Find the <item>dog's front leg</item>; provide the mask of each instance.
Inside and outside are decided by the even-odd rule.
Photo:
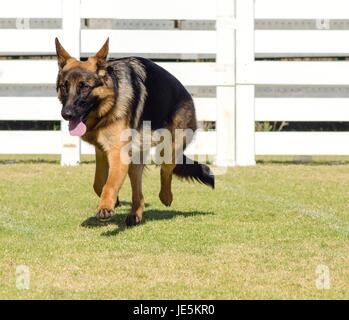
[[[102,190],[101,197],[99,205],[97,214],[97,218],[101,220],[106,220],[110,218],[114,212],[114,208],[117,196],[122,185],[124,181],[128,171],[128,164],[123,162],[120,153],[121,148],[117,147],[105,153],[107,157],[109,167],[107,180]]]
[[[109,167],[108,161],[106,153],[99,148],[95,147],[96,160],[95,175],[94,182],[93,186],[94,190],[98,197],[101,197],[104,185],[105,185],[108,177]]]
[[[99,148],[95,146],[96,162],[95,175],[94,182],[93,186],[94,190],[98,197],[101,197],[102,192],[103,188],[106,183],[108,177],[109,167],[108,161],[106,153]],[[120,204],[119,197],[118,196],[115,204],[115,208],[119,206],[120,206]]]

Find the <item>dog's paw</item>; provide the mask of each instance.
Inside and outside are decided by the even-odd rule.
[[[127,227],[130,227],[135,226],[140,224],[142,219],[138,216],[135,214],[131,214],[133,213],[129,214],[126,218],[125,223]]]
[[[110,220],[112,216],[114,213],[114,211],[110,209],[102,208],[97,212],[96,217],[97,219],[101,221],[106,221]]]
[[[171,206],[173,200],[173,196],[171,192],[160,192],[159,195],[159,197],[161,201],[164,205],[168,207]]]

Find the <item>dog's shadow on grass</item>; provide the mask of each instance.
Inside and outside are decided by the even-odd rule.
[[[138,226],[130,228],[126,226],[125,221],[128,214],[124,213],[116,213],[109,221],[103,222],[99,221],[96,217],[91,217],[82,222],[81,226],[87,228],[98,228],[103,227],[109,225],[115,225],[118,227],[113,230],[104,232],[100,235],[105,236],[115,236],[124,231],[129,230],[133,228],[137,228]],[[144,211],[143,219],[140,226],[155,220],[167,220],[172,219],[179,216],[184,217],[194,217],[200,215],[212,215],[212,212],[194,211],[186,212],[171,210],[166,210],[150,209]]]

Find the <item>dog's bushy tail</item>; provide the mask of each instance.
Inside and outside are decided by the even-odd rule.
[[[213,174],[209,167],[206,165],[190,159],[183,155],[183,160],[181,164],[177,164],[173,171],[173,174],[183,179],[194,181],[194,180],[209,186],[214,189],[215,185],[215,179]]]

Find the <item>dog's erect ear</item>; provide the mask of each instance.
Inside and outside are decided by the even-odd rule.
[[[62,69],[68,60],[72,58],[68,53],[62,46],[59,41],[58,38],[55,38],[55,42],[57,57],[59,69]]]
[[[108,38],[100,50],[96,53],[95,58],[97,59],[97,63],[99,64],[103,63],[106,59],[108,55],[109,51],[109,38]]]

